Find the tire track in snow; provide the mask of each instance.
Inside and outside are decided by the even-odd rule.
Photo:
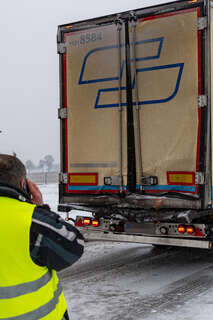
[[[82,280],[84,277],[88,279],[88,276],[92,277],[95,271],[96,274],[104,272],[115,270],[128,266],[135,265],[138,263],[142,263],[143,265],[151,263],[153,264],[155,260],[157,261],[164,258],[172,257],[181,249],[172,248],[168,251],[164,249],[156,249],[150,246],[140,246],[134,247],[134,244],[132,248],[123,249],[119,252],[115,252],[107,254],[105,257],[101,256],[97,258],[89,260],[85,263],[85,262],[77,265],[66,270],[61,273],[61,280],[65,280],[67,278],[72,278],[76,281],[79,277]],[[91,248],[87,248],[88,251]]]
[[[204,292],[213,287],[213,265],[202,270],[202,276],[201,271],[197,272],[190,276],[184,278],[180,280],[173,282],[172,284],[165,287],[160,291],[156,292],[156,294],[133,301],[131,305],[128,305],[128,309],[124,308],[119,314],[112,317],[112,320],[124,319],[122,320],[149,319],[156,319],[156,315],[160,313],[165,312],[174,311],[178,307],[179,307],[189,300]]]
[[[69,296],[71,301],[69,307],[71,311],[71,318],[74,320],[79,320],[83,318],[87,320],[98,320],[101,318],[104,320],[128,320],[157,319],[157,315],[174,310],[179,306],[203,292],[213,287],[213,251],[178,248],[173,248],[170,250],[161,250],[146,246],[117,246],[117,244],[105,244],[101,243],[94,246],[87,245],[85,254],[85,258],[73,267],[62,272],[60,276],[69,302]],[[79,310],[79,300],[84,307]],[[155,278],[157,285],[153,286]],[[93,255],[95,249],[96,255]]]

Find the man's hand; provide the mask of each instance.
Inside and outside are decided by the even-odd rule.
[[[35,184],[31,181],[29,179],[25,179],[27,180],[27,184],[31,195],[32,196],[32,200],[33,204],[40,205],[40,206],[43,205],[43,201],[41,192],[40,191],[36,184]]]

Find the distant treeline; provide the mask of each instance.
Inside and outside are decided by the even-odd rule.
[[[59,170],[59,164],[53,162],[55,162],[55,161],[53,156],[48,154],[49,155],[44,156],[44,158],[40,159],[37,165],[31,160],[27,160],[25,163],[26,168],[28,173],[33,172],[58,172]]]

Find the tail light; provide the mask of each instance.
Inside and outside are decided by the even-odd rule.
[[[94,227],[98,227],[100,223],[99,224],[99,220],[95,219],[93,219],[92,222],[92,226]]]
[[[100,223],[98,219],[92,219],[88,217],[78,217],[75,223],[75,226],[79,227],[90,226],[90,225],[94,227],[98,227],[100,224]]]
[[[183,234],[187,231],[186,230],[185,226],[181,225],[179,225],[177,229],[178,231],[178,233]]]
[[[188,234],[192,234],[196,231],[195,230],[194,226],[187,226],[186,231]]]
[[[83,223],[81,218],[78,218],[78,219],[75,224],[75,226],[79,227],[83,227]]]
[[[196,227],[195,236],[202,236],[203,238],[204,235],[201,229],[198,227],[197,229]]]
[[[85,226],[89,226],[91,223],[91,219],[89,218],[85,218],[83,219],[83,223]]]

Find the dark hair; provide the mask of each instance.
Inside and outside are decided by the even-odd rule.
[[[24,164],[15,156],[13,156],[5,154],[0,154],[0,182],[11,184],[17,187],[20,187],[20,182],[22,178],[26,177],[26,170]]]

